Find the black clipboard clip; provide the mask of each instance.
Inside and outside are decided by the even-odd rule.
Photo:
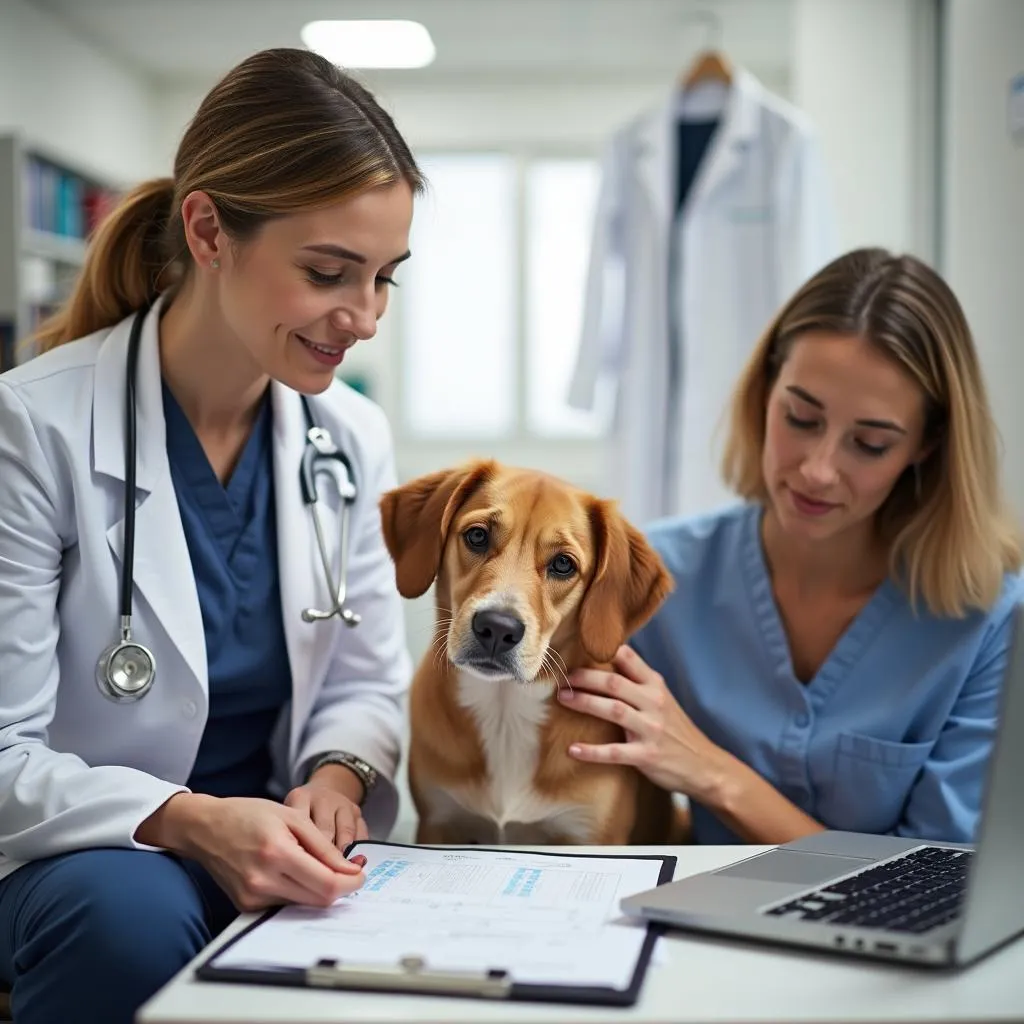
[[[478,971],[462,970],[441,971],[428,968],[424,959],[418,956],[404,956],[394,965],[355,964],[325,959],[306,969],[306,982],[309,986],[332,988],[365,988],[393,991],[443,993],[494,998],[508,998],[512,991],[512,979],[507,971],[499,969]]]

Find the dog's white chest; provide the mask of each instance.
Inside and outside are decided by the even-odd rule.
[[[540,731],[548,715],[548,701],[552,687],[544,683],[522,684],[515,681],[492,681],[479,679],[466,673],[460,673],[457,694],[458,703],[471,713],[477,725],[488,768],[488,791],[493,805],[489,812],[498,822],[523,818],[510,812],[530,796],[538,759]]]
[[[521,684],[514,681],[491,681],[479,679],[466,673],[460,673],[456,700],[472,715],[477,726],[488,769],[488,776],[482,788],[472,797],[464,793],[460,802],[478,804],[470,809],[496,822],[500,829],[510,822],[531,823],[560,819],[568,832],[584,831],[583,823],[564,819],[577,817],[576,809],[547,799],[536,793],[533,781],[538,762],[540,734],[549,712],[548,700],[555,684],[541,683]]]

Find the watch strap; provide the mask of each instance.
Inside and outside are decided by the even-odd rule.
[[[318,769],[329,764],[339,764],[351,770],[362,782],[364,791],[360,805],[364,804],[378,780],[378,771],[365,760],[353,754],[342,751],[330,751],[316,758],[313,762],[306,776],[307,783]]]

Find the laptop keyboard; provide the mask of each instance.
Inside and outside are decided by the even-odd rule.
[[[849,925],[920,934],[947,923],[957,917],[965,894],[967,870],[974,851],[931,847],[922,847],[764,911],[768,915],[839,925]]]

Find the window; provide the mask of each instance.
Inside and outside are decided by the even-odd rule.
[[[403,347],[404,403],[409,429],[421,436],[466,435],[502,436],[514,429],[516,409],[516,297],[515,206],[516,170],[514,160],[504,155],[481,154],[424,158],[419,163],[428,180],[428,193],[417,204],[410,245],[415,256],[403,281]]]
[[[579,341],[589,247],[598,183],[598,170],[595,162],[583,160],[540,160],[528,165],[526,180],[526,214],[525,218],[526,276],[526,419],[529,432],[547,436],[592,435],[598,427],[594,415],[570,408],[566,401]]]
[[[527,159],[504,153],[454,153],[423,156],[419,161],[428,181],[428,193],[418,201],[410,241],[414,256],[402,281],[402,403],[406,428],[417,437],[594,437],[601,429],[597,416],[569,408],[566,401],[579,338],[587,260],[598,181],[598,166],[590,159]]]

